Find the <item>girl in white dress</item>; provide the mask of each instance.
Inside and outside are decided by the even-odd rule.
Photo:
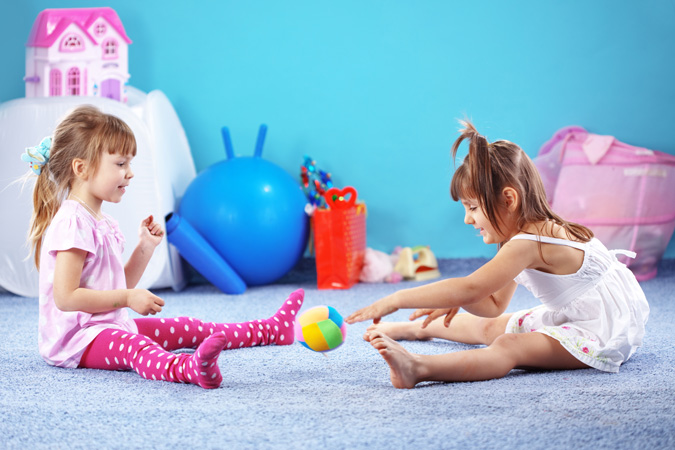
[[[463,123],[464,128],[452,148],[453,159],[462,141],[469,140],[469,153],[454,174],[451,184],[451,196],[465,207],[465,223],[474,226],[487,244],[498,244],[498,252],[494,258],[467,277],[446,279],[414,288],[400,290],[346,317],[348,324],[373,319],[364,337],[383,357],[389,366],[392,384],[398,388],[411,388],[421,381],[476,381],[503,377],[513,369],[574,369],[590,367],[609,372],[618,372],[620,365],[631,357],[642,342],[649,309],[645,296],[633,273],[597,240],[590,229],[557,216],[549,207],[541,179],[532,161],[518,145],[502,140],[490,143],[469,123]],[[396,340],[424,340],[439,338],[485,347],[439,355],[421,355],[408,353]],[[518,284],[522,284],[541,301],[542,305],[514,313],[504,314]],[[396,323],[381,323],[380,318],[403,308],[418,308],[410,315],[411,320],[426,316],[425,320]],[[461,306],[468,314],[456,314]]]

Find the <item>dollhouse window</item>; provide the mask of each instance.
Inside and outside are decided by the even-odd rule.
[[[62,96],[62,80],[61,71],[58,69],[52,69],[50,72],[50,96]]]
[[[62,41],[61,46],[61,51],[68,52],[74,52],[83,51],[84,49],[83,43],[79,36],[74,34],[70,34],[65,37]]]
[[[75,96],[80,95],[80,70],[76,67],[72,67],[74,68],[69,69],[67,79],[67,91],[68,95]]]
[[[112,39],[105,40],[102,45],[103,59],[114,59],[118,58],[118,45],[116,40]]]
[[[104,35],[106,31],[106,27],[105,23],[101,22],[100,22],[96,24],[94,30],[95,34],[100,37],[100,36]]]

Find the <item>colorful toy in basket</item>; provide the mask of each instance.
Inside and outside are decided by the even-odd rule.
[[[344,341],[346,337],[346,330],[347,324],[343,320],[342,316],[332,307],[328,306],[318,306],[310,309],[298,317],[295,323],[295,339],[305,347],[316,352],[325,352],[334,350],[340,346]]]
[[[325,207],[326,205],[324,198],[324,195],[327,190],[333,187],[331,174],[317,168],[316,161],[305,155],[304,162],[301,168],[301,178],[304,191],[311,205],[315,207]]]

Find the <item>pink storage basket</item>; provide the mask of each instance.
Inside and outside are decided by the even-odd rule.
[[[669,242],[675,228],[675,156],[660,152],[625,144],[610,136],[602,136],[589,133],[581,127],[571,126],[560,130],[543,146],[534,161],[542,177],[552,209],[564,219],[588,226],[609,249],[624,249],[636,252],[636,259],[618,256],[634,273],[640,282],[656,276],[658,264]]]

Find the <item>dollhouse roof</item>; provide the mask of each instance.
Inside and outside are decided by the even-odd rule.
[[[128,44],[132,42],[127,35],[121,22],[117,14],[112,8],[106,7],[99,7],[97,8],[77,8],[55,9],[47,9],[40,12],[33,25],[26,45],[30,47],[49,47],[57,40],[70,24],[74,24],[80,28],[83,34],[93,42],[97,42],[87,31],[93,22],[102,17],[117,31],[124,41]]]

